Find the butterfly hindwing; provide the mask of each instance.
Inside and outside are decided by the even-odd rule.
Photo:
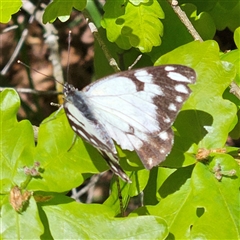
[[[117,152],[113,140],[124,149],[132,151],[135,150],[146,168],[150,169],[163,161],[171,150],[173,143],[173,133],[171,127],[175,119],[183,104],[190,94],[190,90],[188,84],[194,83],[196,78],[195,73],[191,68],[179,65],[167,65],[165,66],[151,67],[123,72],[106,77],[95,82],[86,87],[81,91],[77,91],[71,84],[66,84],[64,88],[65,99],[64,108],[71,126],[76,133],[99,150],[114,172],[125,180],[129,180],[127,176],[118,164]]]

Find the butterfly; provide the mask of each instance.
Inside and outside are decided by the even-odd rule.
[[[120,166],[115,143],[119,145],[123,150],[136,151],[145,168],[150,169],[158,165],[163,161],[172,149],[174,135],[171,127],[184,102],[189,96],[191,92],[187,84],[193,84],[196,79],[196,74],[194,70],[188,67],[180,65],[161,65],[161,66],[141,68],[122,72],[105,77],[85,87],[81,92],[72,85],[65,82],[63,91],[64,99],[63,107],[70,125],[75,133],[98,150],[106,161],[113,172],[127,182],[132,182]]]

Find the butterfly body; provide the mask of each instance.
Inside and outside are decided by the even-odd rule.
[[[171,127],[175,119],[183,104],[190,94],[190,90],[188,84],[194,83],[196,78],[194,70],[185,66],[177,65],[168,65],[164,66],[151,67],[123,72],[106,77],[91,84],[79,91],[69,84],[65,84],[64,89],[65,100],[64,107],[67,117],[72,128],[78,135],[98,149],[103,156],[107,161],[113,171],[128,182],[130,180],[118,164],[118,158],[115,146],[114,141],[125,150],[136,151],[146,169],[150,169],[165,160],[172,148],[174,136]]]

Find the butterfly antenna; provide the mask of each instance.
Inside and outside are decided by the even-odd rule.
[[[70,49],[72,37],[71,30],[70,30],[68,34],[68,52],[67,56],[68,54],[67,61],[67,83],[69,79],[69,69],[70,55]]]
[[[27,68],[32,70],[48,78],[50,78],[57,82],[63,86],[63,84],[51,76],[49,76],[41,72],[36,69],[33,68],[19,60],[17,60],[17,64],[18,63],[26,67]]]

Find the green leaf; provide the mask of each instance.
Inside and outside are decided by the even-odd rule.
[[[0,5],[0,22],[3,23],[7,23],[11,20],[11,16],[20,10],[22,4],[21,0],[15,0],[10,2],[7,0],[1,0]]]
[[[97,150],[88,144],[83,142],[78,136],[75,140],[73,129],[72,131],[66,117],[64,111],[60,111],[58,114],[54,113],[40,125],[39,129],[38,144],[36,148],[35,156],[34,158],[41,163],[41,167],[45,170],[41,175],[43,179],[33,179],[29,185],[29,189],[34,190],[51,191],[62,192],[70,190],[72,188],[79,186],[84,180],[81,174],[86,173],[98,173],[107,169],[107,165]]]
[[[219,3],[221,7],[223,7],[225,9],[231,9],[235,7],[239,2],[239,0],[234,0],[228,1],[222,0],[218,0]]]
[[[132,183],[129,187],[129,193],[128,193],[130,197],[133,197],[139,195],[145,188],[148,182],[149,178],[149,174],[150,174],[149,170],[148,170],[144,168],[144,169],[137,171],[134,172],[134,176],[132,178],[131,176]]]
[[[223,30],[228,27],[231,31],[233,31],[238,27],[240,26],[240,21],[239,14],[240,4],[239,0],[238,2],[235,6],[235,1],[234,1],[232,6],[234,6],[233,8],[229,8],[229,9],[222,6],[223,1],[222,0],[221,5],[218,1],[214,8],[209,11],[209,13],[212,17],[215,23],[217,30]],[[228,5],[231,6],[231,3],[229,3],[233,1],[225,1],[226,4],[224,5]]]
[[[103,42],[111,54],[111,55],[117,62],[121,70],[127,70],[130,65],[132,65],[139,55],[139,51],[137,49],[133,48],[127,51],[124,51],[117,46],[116,43],[112,43],[107,40],[106,34],[106,30],[101,27],[98,30],[98,34],[99,34]],[[109,64],[109,63],[106,58],[102,49],[99,45],[97,41],[95,41],[94,50],[94,65],[95,75],[96,79],[101,79],[99,78],[104,77],[114,73],[113,69]],[[152,65],[152,62],[147,55],[142,55],[141,59],[134,67],[138,68],[147,66]]]
[[[238,49],[240,49],[240,27],[238,27],[234,32],[234,41]]]
[[[122,201],[123,206],[121,206],[120,205],[120,200],[118,184],[115,178],[114,177],[114,181],[112,181],[110,189],[111,189],[109,197],[106,200],[103,204],[103,205],[107,206],[113,210],[114,211],[114,215],[116,216],[121,214],[120,209],[121,211],[121,207],[123,207],[125,210],[128,205],[130,197],[128,193],[129,193],[130,184],[128,184],[119,179],[119,186],[121,191]]]
[[[132,4],[137,6],[138,5],[142,3],[148,3],[149,0],[130,0],[128,1],[132,3]]]
[[[219,58],[219,50],[217,44],[213,41],[207,41],[202,43],[198,42],[193,42],[179,48],[161,57],[156,63],[157,64],[177,63],[187,65],[193,67],[197,74],[197,82],[191,88],[193,92],[190,97],[183,106],[183,110],[178,116],[175,122],[174,127],[176,128],[175,141],[172,152],[167,159],[162,165],[171,167],[184,166],[194,163],[195,159],[190,155],[196,151],[195,144],[201,147],[209,149],[223,147],[227,139],[229,133],[237,123],[237,118],[236,114],[237,110],[236,106],[231,102],[222,98],[222,96],[225,90],[230,84],[235,75],[235,71],[233,65],[227,62],[221,62]],[[188,150],[189,154],[184,153]]]
[[[209,165],[197,164],[192,176],[193,198],[193,203],[195,206],[204,208],[204,213],[196,222],[192,229],[192,238],[197,238],[204,235],[206,239],[239,239],[240,235],[239,220],[239,188],[240,184],[239,177],[239,167],[236,162],[231,156],[224,154],[223,155],[217,154]],[[236,170],[236,175],[231,177],[224,175],[221,181],[217,180],[213,173],[214,168],[217,164],[221,164],[222,171]]]
[[[192,200],[190,184],[190,179],[186,179],[185,180],[185,175],[182,175],[184,178],[181,179],[179,175],[176,172],[171,175],[171,180],[169,181],[175,180],[171,185],[171,190],[176,189],[172,192],[166,197],[160,200],[162,201],[154,207],[152,206],[148,206],[141,208],[137,209],[134,213],[139,215],[148,213],[148,214],[162,217],[167,223],[169,228],[171,239],[188,239],[190,238],[188,234],[191,225],[197,217],[195,214],[195,210],[191,203]],[[180,178],[182,182],[178,182]],[[185,172],[181,171],[182,174]]]
[[[66,21],[69,19],[72,9],[73,8],[74,8],[80,11],[84,9],[86,6],[86,0],[80,0],[82,1],[76,0],[67,0],[69,1],[61,0],[55,0],[49,4],[46,9],[43,15],[43,23],[45,24],[48,22],[53,22],[58,18],[62,21]]]
[[[29,201],[27,206],[27,210],[20,213],[16,212],[10,204],[9,201],[9,197],[7,194],[2,201],[0,221],[1,221],[0,236],[1,239],[40,239],[40,236],[44,233],[44,229],[42,224],[38,213],[38,208],[32,196]]]
[[[157,190],[160,189],[165,182],[169,177],[172,174],[176,171],[177,171],[177,169],[173,169],[169,168],[159,167],[158,170],[158,176],[159,176],[157,180],[158,180],[157,183],[156,188]],[[164,195],[166,195],[168,191],[168,190],[172,188],[171,182],[169,181],[168,181],[169,183],[167,189],[167,191],[164,191]],[[157,191],[157,196],[159,200],[162,198],[161,193],[160,191]],[[184,174],[185,175],[186,175],[185,171]],[[183,179],[182,177],[180,181]]]
[[[234,66],[236,70],[236,75],[234,80],[234,84],[239,87],[240,85],[240,57],[239,59],[240,54],[240,50],[238,49],[222,54],[221,56],[221,60],[231,62]],[[233,86],[229,87],[231,88],[226,89],[226,90],[224,93],[224,98],[229,100],[232,102],[240,109],[240,102],[238,97],[234,95],[231,91],[232,91]],[[240,116],[238,111],[238,123],[235,127],[235,128],[231,133],[231,137],[235,139],[238,139],[240,136],[240,120],[239,116]]]
[[[238,49],[222,54],[221,56],[221,60],[230,62],[233,64],[234,64],[236,71],[236,76],[234,80],[234,82],[239,88],[240,84],[240,57],[239,59],[240,53],[240,49]],[[240,103],[239,98],[232,93],[229,91],[231,91],[229,87],[225,92],[224,95],[224,97],[232,102],[240,109]],[[238,139],[240,136],[240,112],[238,109],[238,122],[234,128],[230,133],[230,136],[234,139]],[[239,28],[235,31],[234,35],[235,41],[237,43],[239,36],[238,37],[240,28]]]
[[[24,166],[29,166],[33,165],[34,161],[33,157],[34,145],[34,141],[33,130],[30,122],[26,120],[19,122],[16,119],[16,114],[20,105],[20,100],[16,92],[12,90],[7,89],[0,93],[0,111],[1,121],[2,125],[0,131],[0,140],[1,152],[0,150],[1,158],[1,174],[0,178],[1,184],[1,193],[5,193],[9,192],[12,186],[16,185],[20,186],[26,181],[28,177],[24,172]]]
[[[231,138],[235,139],[239,139],[240,137],[240,109],[237,114],[238,118],[238,122],[234,128],[230,133],[231,134],[229,134]],[[239,103],[239,100],[238,101]]]
[[[197,14],[197,9],[195,5],[191,4],[183,4],[185,5],[181,6],[182,10],[184,11],[195,28],[200,36],[201,36],[203,40],[211,39],[214,37],[216,30],[215,24],[212,18],[209,13],[205,12],[201,12],[200,14]]]
[[[219,0],[212,0],[204,1],[188,0],[179,0],[179,5],[181,5],[185,3],[189,3],[194,4],[197,8],[199,13],[204,12],[206,12],[210,10],[215,6],[218,1]]]
[[[239,55],[240,57],[239,53],[240,55],[240,49],[236,49],[221,55],[221,60],[230,62],[230,63],[234,64],[236,71],[236,75],[235,79],[234,79],[237,84],[240,84],[240,60]]]
[[[142,52],[150,52],[153,46],[159,46],[161,43],[161,38],[160,38],[163,34],[163,26],[160,19],[164,18],[164,13],[159,5],[158,1],[149,1],[146,3],[140,3],[139,5],[135,5],[130,2],[126,2],[123,0],[119,1],[107,1],[104,7],[105,14],[102,22],[102,26],[106,29],[108,38],[110,42],[115,42],[120,48],[125,49],[129,49],[132,47],[138,48]]]
[[[156,61],[159,57],[160,56],[165,54],[171,51],[176,48],[192,41],[193,41],[193,38],[189,32],[186,27],[181,21],[172,8],[168,1],[163,0],[159,0],[160,3],[163,10],[165,14],[165,18],[162,21],[162,22],[164,26],[164,34],[162,38],[162,42],[161,46],[155,47],[153,51],[148,54],[151,58],[153,62],[157,62]],[[178,55],[174,57],[176,58],[180,57]]]
[[[42,205],[42,208],[49,221],[49,230],[53,239],[126,239],[163,239],[167,236],[168,232],[166,224],[164,220],[158,217],[152,216],[148,216],[124,218],[114,218],[113,215],[114,212],[109,208],[107,206],[94,204],[88,205],[74,202],[68,198],[63,196],[59,199],[57,197]]]
[[[226,154],[215,154],[212,161],[208,165],[198,162],[194,167],[188,167],[179,169],[170,175],[161,186],[158,193],[161,195],[161,200],[157,206],[148,206],[138,209],[129,216],[136,215],[148,214],[162,217],[168,224],[170,233],[169,238],[174,239],[239,239],[240,234],[239,223],[239,173],[239,167],[236,161],[230,156]],[[234,169],[237,174],[232,176],[223,175],[221,181],[216,178],[214,172],[214,168],[216,164],[220,164],[221,168],[224,173]]]
[[[64,192],[80,185],[84,180],[82,173],[98,173],[109,168],[106,163],[96,149],[85,143],[78,137],[74,144],[74,134],[70,127],[65,115],[62,110],[55,117],[55,113],[39,127],[38,144],[35,149],[34,142],[33,130],[30,122],[25,120],[20,122],[16,121],[16,114],[20,105],[20,100],[16,92],[12,90],[5,90],[0,94],[1,114],[1,119],[2,123],[1,132],[0,145],[2,146],[1,151],[1,159],[2,173],[0,177],[2,193],[8,193],[13,185],[23,186],[30,190],[35,190]],[[25,173],[25,167],[32,168],[35,162],[38,162],[42,170],[39,177],[31,177]]]
[[[130,197],[133,197],[139,195],[145,188],[148,182],[150,172],[148,171],[150,170],[143,169],[142,170],[136,171],[134,171],[130,176],[131,181],[132,179],[132,184],[128,184],[120,179],[119,178],[120,182],[119,183],[121,192],[123,207],[125,210],[128,205]],[[110,195],[106,201],[105,200],[104,205],[111,207],[115,211],[115,215],[116,215],[120,214],[120,210],[121,208],[119,199],[120,197],[119,195],[118,184],[116,180],[114,180],[111,185],[111,188]]]

